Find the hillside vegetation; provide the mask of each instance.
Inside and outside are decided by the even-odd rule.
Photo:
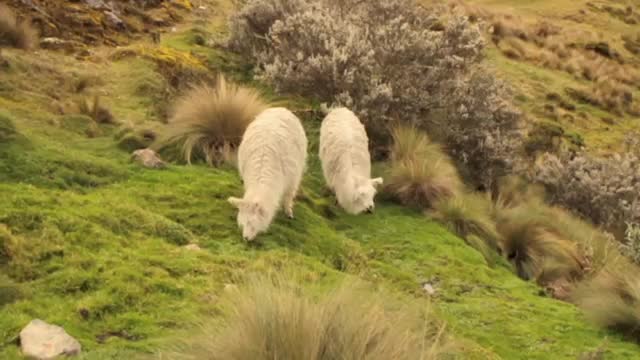
[[[83,345],[82,359],[167,358],[183,341],[202,336],[203,329],[220,328],[229,313],[225,301],[254,274],[288,274],[312,300],[340,287],[344,281],[362,280],[370,297],[389,298],[413,308],[430,309],[430,319],[456,347],[451,359],[589,359],[593,358],[636,359],[640,346],[618,333],[596,327],[572,304],[556,300],[535,283],[519,279],[509,261],[477,249],[456,227],[446,227],[420,210],[401,206],[388,199],[378,199],[375,214],[350,216],[338,207],[325,188],[317,153],[317,140],[322,113],[317,102],[294,95],[277,97],[302,119],[310,142],[308,169],[292,220],[281,214],[256,244],[243,242],[236,221],[236,212],[226,198],[243,194],[241,179],[232,165],[208,166],[205,161],[187,165],[177,160],[164,169],[146,169],[131,161],[131,150],[152,145],[171,112],[170,105],[195,82],[212,80],[218,72],[275,98],[273,88],[253,79],[252,67],[246,58],[225,50],[218,43],[227,36],[227,21],[233,10],[230,0],[202,0],[196,6],[178,7],[182,16],[162,33],[159,43],[140,35],[127,39],[122,47],[96,45],[81,53],[42,49],[31,52],[5,47],[0,54],[0,359],[21,359],[18,332],[35,317],[63,327]],[[587,80],[518,59],[509,59],[496,47],[489,50],[490,61],[520,90],[519,105],[540,121],[556,122],[539,108],[553,91],[568,99],[563,88],[591,85]],[[595,149],[614,149],[626,132],[636,128],[637,115],[624,111],[604,133],[601,119],[615,116],[610,110],[575,100],[575,121],[558,120],[570,140],[580,136]],[[514,9],[520,16],[534,16],[579,12],[586,3],[540,1]],[[612,37],[617,28],[631,35],[633,27],[616,18],[612,23],[580,22]],[[477,1],[489,11],[506,11],[520,2]],[[631,55],[617,38],[612,42],[632,65]],[[592,20],[605,18],[588,12],[585,18]],[[576,120],[582,111],[589,117],[584,122]],[[163,156],[178,159],[169,149]],[[185,246],[197,243],[199,250]],[[565,18],[561,24],[575,24]]]
[[[490,44],[489,60],[517,91],[519,104],[539,126],[537,132],[540,137],[532,139],[531,148],[535,150],[554,148],[552,138],[563,139],[571,146],[586,146],[591,152],[602,153],[625,150],[625,138],[640,129],[640,66],[639,35],[640,9],[637,1],[548,1],[470,0],[460,4],[473,16],[485,22]]]

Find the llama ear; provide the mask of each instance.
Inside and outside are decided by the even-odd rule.
[[[241,206],[243,202],[243,199],[238,198],[234,197],[229,197],[228,200],[228,202],[232,205],[237,208]]]
[[[371,184],[376,188],[382,185],[383,183],[383,179],[379,177],[380,178],[377,178],[371,179]]]

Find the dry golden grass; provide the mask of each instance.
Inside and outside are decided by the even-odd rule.
[[[481,17],[490,24],[489,31],[493,41],[502,54],[511,59],[528,62],[545,68],[567,72],[577,79],[591,82],[589,103],[620,116],[627,114],[634,116],[640,113],[640,105],[633,98],[631,89],[636,87],[640,80],[640,71],[634,61],[625,61],[610,40],[593,31],[563,27],[544,21],[533,22],[510,14],[492,12],[475,7],[463,6],[470,15]],[[625,43],[629,44],[629,36]],[[581,39],[578,44],[575,39]]]
[[[572,280],[581,276],[585,268],[587,261],[576,241],[567,237],[564,231],[556,226],[552,211],[542,204],[525,204],[509,209],[504,209],[498,212],[497,221],[497,228],[503,239],[503,248],[508,259],[516,268],[518,275],[524,279],[532,279],[543,285],[562,279]]]
[[[116,122],[114,117],[108,108],[104,106],[100,100],[99,96],[95,95],[91,100],[85,98],[77,102],[78,111],[82,114],[91,117],[96,123],[101,124],[115,124]]]
[[[522,178],[517,176],[508,176],[501,179],[498,184],[496,189],[492,193],[492,199],[495,205],[494,208],[499,209],[508,209],[528,203],[540,203],[544,202],[545,193],[543,187],[536,185],[532,185]]]
[[[11,8],[3,4],[0,4],[0,45],[4,44],[21,49],[28,50],[32,49],[38,46],[38,32],[27,20],[19,21]]]
[[[640,271],[636,266],[629,266],[611,271],[607,270],[601,272],[591,279],[582,283],[572,294],[572,299],[585,313],[588,318],[599,326],[619,331],[636,340],[640,340],[640,279],[637,275]]]
[[[238,360],[271,360],[275,359],[342,360],[435,359],[452,350],[452,345],[445,338],[443,325],[431,319],[428,312],[424,310],[417,311],[406,307],[392,308],[381,294],[374,296],[366,291],[360,291],[352,285],[344,286],[336,292],[314,299],[304,295],[300,289],[281,280],[255,279],[245,288],[231,292],[230,315],[219,329],[205,328],[205,337],[199,337],[178,354],[173,354],[167,358]]]
[[[210,165],[217,165],[231,157],[239,145],[245,130],[260,112],[266,109],[269,105],[257,90],[229,83],[220,75],[215,86],[201,85],[193,88],[175,103],[174,112],[164,133],[155,146],[159,148],[174,146],[180,147],[183,159],[190,164],[194,157],[202,158]]]
[[[400,126],[392,130],[393,142],[390,163],[387,176],[385,178],[385,192],[404,205],[412,206],[424,209],[432,208],[436,202],[459,194],[464,187],[455,167],[449,158],[438,145],[432,142],[424,132],[411,127]]]
[[[461,237],[470,245],[482,253],[489,264],[493,264],[497,255],[502,253],[502,239],[496,228],[496,224],[491,216],[491,209],[492,205],[490,200],[486,195],[473,193],[466,193],[437,202],[434,211],[429,213],[432,217],[440,222],[451,231]]]

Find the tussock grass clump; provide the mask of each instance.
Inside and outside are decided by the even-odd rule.
[[[580,277],[586,265],[586,260],[577,242],[573,241],[560,226],[555,225],[554,212],[540,204],[526,204],[500,212],[497,222],[499,231],[504,240],[503,245],[505,253],[509,261],[515,266],[518,276],[527,280],[535,280],[542,285],[547,285],[559,279],[574,279]]]
[[[0,142],[8,141],[15,137],[17,132],[14,124],[12,120],[9,116],[4,114],[0,112]]]
[[[540,186],[531,184],[521,177],[515,176],[506,176],[500,180],[495,189],[492,189],[492,199],[495,204],[494,209],[506,209],[515,207],[529,202],[542,203],[544,200],[545,195],[544,188]]]
[[[38,31],[32,26],[30,22],[25,20],[19,21],[16,15],[11,8],[3,4],[0,4],[0,45],[6,45],[26,50],[30,50],[38,46]]]
[[[426,313],[403,310],[389,310],[388,305],[378,300],[370,294],[360,293],[355,289],[344,287],[338,291],[315,300],[302,294],[300,290],[289,285],[275,284],[268,280],[252,282],[247,288],[234,291],[231,317],[226,320],[224,328],[215,332],[210,338],[194,343],[189,350],[183,352],[178,358],[236,360],[305,359],[311,360],[358,359],[439,359],[448,349],[443,334],[444,327],[431,319]]]
[[[180,147],[183,159],[189,164],[195,158],[203,158],[209,165],[218,164],[227,159],[236,150],[240,143],[246,127],[254,120],[257,115],[269,106],[257,90],[227,82],[224,77],[220,76],[214,88],[208,85],[201,85],[193,88],[177,101],[173,115],[170,119],[167,127],[156,145],[159,149],[174,146]]]
[[[471,193],[466,193],[461,195],[440,201],[435,204],[435,210],[429,213],[433,218],[439,221],[443,224],[451,231],[466,240],[467,243],[482,253],[485,258],[490,264],[494,262],[496,255],[502,253],[502,240],[491,214],[491,203],[489,198],[481,194]]]
[[[544,191],[540,186],[530,185],[523,179],[515,177],[504,178],[501,185],[493,195],[494,202],[493,216],[497,223],[497,228],[503,240],[503,248],[507,257],[514,265],[519,276],[525,279],[533,279],[542,285],[552,285],[558,281],[573,283],[592,276],[605,268],[621,261],[622,257],[615,242],[612,238],[593,226],[563,209],[546,205]]]
[[[86,98],[81,100],[77,102],[78,109],[81,114],[91,117],[97,124],[113,124],[116,122],[114,117],[110,110],[101,103],[100,97],[96,95],[90,100]]]
[[[391,151],[391,159],[387,177],[385,177],[385,192],[402,204],[425,209],[433,207],[436,202],[456,195],[461,192],[463,185],[456,169],[448,156],[444,154],[439,145],[432,142],[425,133],[413,127],[399,126],[392,130],[393,144]]]
[[[584,311],[586,316],[597,325],[617,331],[631,337],[636,341],[640,341],[640,279],[637,275],[640,270],[636,267],[602,271],[592,279],[581,284],[572,295],[572,300]]]

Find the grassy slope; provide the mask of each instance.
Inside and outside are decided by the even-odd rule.
[[[493,47],[489,52],[489,60],[506,80],[513,85],[518,94],[518,105],[538,121],[557,122],[570,134],[578,134],[583,137],[587,147],[598,152],[621,151],[625,135],[632,131],[636,132],[640,130],[640,119],[629,115],[620,116],[584,103],[576,103],[577,109],[573,113],[574,119],[553,119],[544,110],[544,105],[548,103],[546,96],[550,93],[564,94],[564,88],[574,88],[587,87],[590,83],[572,76],[565,72],[538,66],[528,62],[509,59]],[[589,0],[559,0],[555,1],[545,0],[528,1],[512,0],[463,0],[467,3],[480,6],[492,12],[514,15],[528,22],[547,21],[562,28],[563,33],[577,33],[581,31],[596,34],[624,56],[637,68],[640,68],[637,57],[627,51],[622,40],[622,35],[632,35],[638,33],[638,25],[629,25],[605,12],[595,11],[588,6]],[[609,4],[614,6],[633,5],[638,12],[637,2],[604,0],[592,2],[601,5]],[[613,119],[617,123],[613,126],[602,121],[603,117]],[[635,88],[634,98],[640,97],[640,88]],[[580,117],[580,113],[587,113],[587,118]],[[586,40],[577,38],[578,42]]]
[[[119,119],[140,123],[154,110],[153,92],[142,91],[138,83],[162,83],[151,62],[130,57],[117,62],[99,61],[89,63],[42,51],[35,57],[15,51],[5,51],[12,67],[0,71],[0,115],[13,119],[20,133],[14,140],[0,144],[0,225],[0,238],[14,250],[10,261],[0,252],[0,278],[0,292],[16,292],[19,299],[0,306],[0,359],[19,358],[15,340],[20,329],[34,316],[61,325],[83,344],[86,359],[124,358],[154,350],[169,340],[183,336],[199,321],[219,318],[221,310],[216,299],[223,293],[225,284],[236,282],[245,273],[295,268],[306,285],[323,289],[334,285],[348,273],[400,294],[409,302],[428,304],[420,285],[425,280],[437,285],[436,310],[457,337],[468,339],[464,358],[543,359],[572,359],[605,343],[611,358],[633,359],[639,347],[586,324],[575,307],[541,296],[538,287],[515,278],[504,263],[488,268],[481,255],[419,213],[382,203],[374,216],[345,216],[324,194],[317,158],[313,155],[294,221],[280,216],[258,246],[243,244],[235,224],[235,212],[224,199],[242,192],[239,178],[233,169],[213,169],[202,166],[173,166],[163,171],[144,170],[128,162],[129,155],[116,147],[110,127],[102,127],[103,135],[90,140],[82,132],[86,119],[53,114],[51,94],[59,98],[79,97],[63,89],[58,78],[70,79],[70,71],[100,75],[104,83],[96,86]],[[164,45],[207,55],[218,68],[229,69],[228,56],[207,48],[188,45],[187,27],[164,39]],[[316,139],[318,119],[306,118],[309,139]],[[192,252],[180,247],[187,242],[198,242],[204,251]],[[297,101],[290,104],[298,109],[306,105]],[[216,18],[219,22],[226,15],[220,10]],[[215,21],[209,30],[218,31]]]

